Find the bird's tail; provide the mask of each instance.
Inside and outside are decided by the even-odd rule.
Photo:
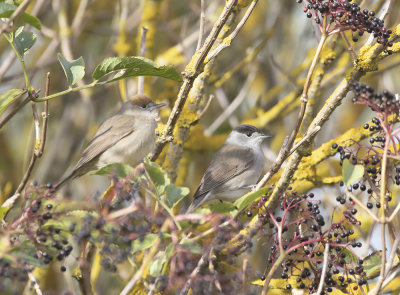
[[[208,199],[209,193],[207,195],[195,198],[194,199],[189,207],[186,211],[186,214],[191,212],[196,209],[200,206]]]
[[[54,191],[55,192],[56,192],[60,189],[70,180],[74,178],[75,178],[74,172],[76,171],[73,171],[65,177],[63,178],[53,187]]]

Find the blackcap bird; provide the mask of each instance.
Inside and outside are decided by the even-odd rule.
[[[263,140],[269,136],[263,134],[260,130],[253,126],[244,124],[237,127],[231,132],[223,145],[215,155],[202,178],[201,182],[194,195],[193,201],[187,210],[187,214],[204,203],[216,199],[228,201],[234,201],[249,191],[257,182],[263,170],[265,160],[261,145]]]
[[[59,189],[69,180],[83,175],[92,170],[100,168],[108,164],[118,162],[131,165],[136,166],[154,149],[156,140],[156,135],[155,131],[157,124],[158,109],[166,104],[156,104],[147,95],[135,95],[122,105],[117,113],[102,123],[98,129],[93,139],[91,139],[78,162],[72,172],[64,178],[55,186],[55,190]]]

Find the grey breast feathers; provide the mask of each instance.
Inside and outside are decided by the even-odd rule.
[[[254,154],[251,148],[247,148],[224,144],[216,154],[206,171],[197,190],[194,195],[194,199],[200,198],[212,190],[216,190],[229,180],[249,169],[254,163]]]

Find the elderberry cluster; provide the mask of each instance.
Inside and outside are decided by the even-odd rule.
[[[361,84],[357,82],[353,82],[352,88],[355,94],[353,101],[355,103],[365,104],[369,106],[373,111],[380,113],[385,113],[385,115],[395,114],[399,116],[400,110],[400,102],[398,98],[393,94],[385,89],[382,93],[377,92],[370,86],[366,84]],[[373,122],[376,124],[379,122]]]
[[[294,288],[301,289],[306,289],[311,293],[318,289],[322,274],[324,250],[329,243],[328,267],[325,278],[323,292],[331,292],[336,288],[342,289],[350,286],[354,288],[366,284],[365,274],[362,261],[351,255],[351,248],[360,248],[363,244],[353,238],[354,233],[353,226],[361,224],[354,216],[355,212],[346,209],[337,223],[329,224],[321,213],[320,201],[314,199],[314,193],[299,194],[295,191],[288,191],[285,196],[281,198],[280,215],[264,207],[267,197],[261,197],[258,204],[254,204],[246,215],[251,216],[254,209],[264,208],[266,213],[258,215],[261,227],[267,227],[272,233],[272,243],[267,261],[268,265],[266,271],[259,279],[266,280],[266,274],[280,255],[282,248],[288,256],[281,264],[282,269],[281,278],[286,279],[288,283],[283,287],[289,290]]]
[[[357,34],[352,37],[354,42],[358,41],[358,38],[366,32],[372,34],[377,39],[377,43],[384,45],[384,52],[388,54],[392,54],[392,50],[386,49],[394,44],[389,39],[392,32],[384,27],[384,21],[376,17],[374,11],[366,9],[361,10],[357,3],[350,3],[352,0],[305,0],[309,3],[305,5],[304,10],[308,19],[314,17],[315,22],[319,25],[321,24],[321,18],[328,17],[327,22],[326,33],[330,34],[350,30]],[[297,0],[298,3],[302,3],[304,0]]]

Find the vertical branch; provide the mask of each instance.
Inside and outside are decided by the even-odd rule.
[[[200,20],[199,35],[197,44],[196,49],[197,52],[201,47],[202,39],[203,39],[204,29],[205,19],[206,21],[205,14],[205,0],[201,0],[201,7]]]
[[[380,198],[381,206],[380,210],[381,232],[381,242],[382,246],[381,265],[380,274],[377,282],[371,294],[375,295],[379,293],[385,278],[386,272],[385,274],[386,260],[386,233],[385,235],[386,227],[386,199],[385,201],[386,195],[386,190],[387,162],[388,148],[390,140],[390,135],[388,132],[386,135],[385,145],[383,155],[381,171],[380,190]]]
[[[223,10],[208,36],[202,47],[193,55],[192,59],[187,66],[183,74],[184,80],[174,106],[162,135],[157,143],[153,152],[150,156],[150,158],[153,162],[158,157],[165,145],[173,139],[173,131],[184,106],[190,91],[196,78],[204,70],[204,61],[210,51],[216,40],[218,35],[237,5],[237,0],[230,0],[225,6]]]
[[[42,156],[45,144],[47,124],[48,112],[48,106],[46,103],[45,106],[43,118],[43,128],[41,133],[40,130],[39,117],[37,113],[36,103],[32,102],[31,101],[32,105],[33,115],[35,127],[35,142],[30,162],[26,171],[17,189],[14,194],[3,203],[1,207],[9,207],[10,210],[15,202],[19,197],[22,191],[25,187],[27,183],[36,162],[37,158]],[[50,80],[49,72],[47,73],[46,82],[46,95],[48,95]]]
[[[140,48],[140,52],[139,56],[145,57],[146,40],[146,36],[148,29],[147,27],[142,27],[141,34]],[[143,94],[144,92],[144,76],[139,76],[138,79],[138,94]]]

